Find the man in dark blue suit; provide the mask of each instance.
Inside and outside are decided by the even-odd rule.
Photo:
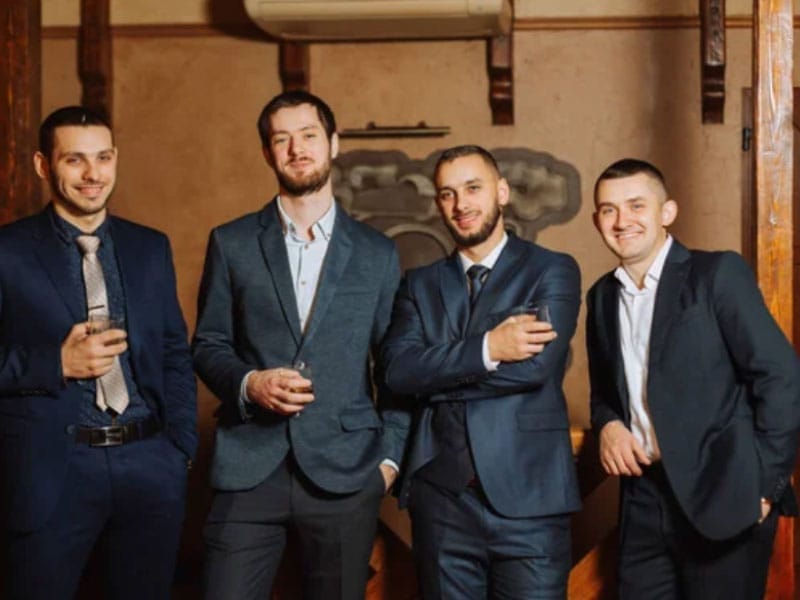
[[[662,173],[649,162],[625,158],[606,168],[595,185],[595,223],[606,245],[620,259],[620,267],[600,278],[589,291],[586,333],[591,382],[591,419],[599,438],[601,463],[609,474],[622,476],[620,535],[619,592],[622,599],[756,600],[763,597],[778,515],[797,515],[797,505],[791,484],[800,427],[800,364],[794,351],[770,315],[751,272],[738,253],[690,251],[666,232],[677,216],[677,203],[669,197]]]
[[[519,239],[504,229],[502,211],[511,193],[491,154],[478,146],[460,146],[443,152],[435,168],[436,204],[457,245],[453,256],[407,273],[395,301],[391,325],[382,353],[389,389],[416,397],[415,426],[400,490],[400,504],[409,506],[412,522],[413,548],[423,595],[425,599],[564,598],[571,563],[568,513],[580,508],[569,434],[569,425],[562,384],[570,339],[574,333],[580,300],[580,274],[574,259]],[[538,307],[540,318],[530,314]]]
[[[306,92],[292,91],[277,95],[264,107],[258,122],[264,157],[278,179],[280,195],[261,209],[212,230],[199,297],[198,321],[192,348],[198,373],[221,402],[210,480],[216,492],[204,532],[207,545],[205,597],[211,600],[259,600],[269,595],[289,530],[296,532],[303,561],[304,599],[353,600],[364,597],[370,556],[381,499],[394,480],[403,449],[408,420],[406,411],[390,407],[371,363],[386,331],[400,274],[397,252],[389,238],[349,217],[334,200],[330,165],[339,147],[333,113],[324,101]],[[379,408],[373,402],[373,382],[379,383]]]
[[[40,128],[39,150],[33,158],[36,171],[50,186],[51,203],[40,213],[0,228],[0,500],[3,520],[4,582],[8,598],[72,598],[91,550],[98,539],[107,570],[107,597],[118,599],[168,599],[183,518],[187,467],[196,447],[195,385],[185,326],[176,296],[175,278],[168,239],[154,230],[108,215],[106,206],[116,180],[117,153],[109,124],[100,116],[82,107],[67,107],[50,114]],[[124,320],[124,326],[96,333],[109,316]]]

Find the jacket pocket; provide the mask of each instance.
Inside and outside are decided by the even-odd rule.
[[[364,429],[378,429],[382,427],[382,422],[373,408],[368,408],[343,411],[340,415],[340,423],[344,431],[354,431]]]

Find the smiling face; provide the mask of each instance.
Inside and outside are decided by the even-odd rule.
[[[632,176],[601,180],[597,186],[594,218],[595,224],[605,243],[637,281],[641,281],[667,238],[666,227],[672,224],[677,214],[677,204],[668,198],[666,191],[660,181],[645,173],[638,173]]]
[[[53,147],[50,158],[38,151],[34,156],[34,166],[39,177],[48,181],[55,210],[63,218],[84,231],[92,231],[105,219],[107,203],[116,183],[117,151],[113,144],[111,130],[99,125],[58,126],[53,133]]]
[[[509,188],[505,180],[478,154],[469,154],[441,164],[435,176],[436,202],[444,222],[451,234],[459,250],[474,249],[484,245],[489,251],[502,239],[503,231],[502,209],[509,201]]]
[[[264,150],[265,158],[274,170],[280,186],[282,195],[301,196],[315,193],[330,185],[331,160],[338,154],[338,138],[335,132],[329,140],[316,108],[310,104],[301,104],[297,106],[281,108],[270,117],[270,127],[269,144]]]

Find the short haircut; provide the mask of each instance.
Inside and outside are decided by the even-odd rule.
[[[629,177],[643,173],[659,182],[666,192],[667,189],[666,182],[664,177],[660,170],[652,164],[643,160],[632,158],[625,158],[615,162],[607,167],[600,175],[597,180],[594,187],[594,197],[596,201],[599,186],[602,181]]]
[[[112,134],[113,140],[113,132],[109,121],[100,113],[82,106],[66,106],[58,109],[49,114],[40,125],[39,132],[39,150],[46,159],[50,160],[54,145],[55,137],[55,130],[60,127],[71,126],[101,126],[107,128]]]
[[[257,125],[262,144],[266,148],[269,144],[271,134],[270,127],[270,120],[272,115],[282,108],[295,107],[304,104],[309,104],[316,108],[317,114],[329,140],[336,131],[336,124],[334,114],[328,105],[320,98],[308,92],[301,90],[285,91],[271,99],[263,109],[258,118]]]
[[[453,161],[458,158],[474,155],[480,156],[489,167],[496,173],[498,177],[502,177],[499,168],[495,159],[490,152],[478,145],[460,145],[444,150],[436,162],[434,170],[434,181],[438,175],[440,168],[445,164]]]

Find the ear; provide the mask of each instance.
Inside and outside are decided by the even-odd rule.
[[[338,156],[339,150],[339,138],[338,133],[334,132],[331,137],[330,143],[331,145],[331,158],[334,159]]]
[[[497,193],[498,203],[501,207],[505,207],[509,203],[510,199],[510,186],[505,178],[499,178],[497,185]]]
[[[49,163],[47,159],[40,151],[36,151],[33,156],[33,163],[35,171],[37,175],[40,179],[47,180],[49,173]]]
[[[664,228],[670,226],[676,219],[678,212],[678,207],[676,202],[672,199],[668,199],[661,205],[661,224]]]

